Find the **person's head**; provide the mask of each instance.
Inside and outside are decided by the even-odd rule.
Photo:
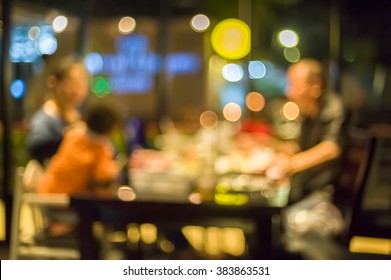
[[[61,106],[66,107],[71,107],[75,108],[79,106],[83,103],[86,98],[88,91],[88,73],[84,67],[82,62],[72,57],[67,57],[62,60],[55,66],[53,70],[53,74],[48,78],[48,86],[52,89],[53,97],[57,103]]]
[[[98,134],[102,134],[106,135],[111,133],[119,122],[119,116],[113,106],[107,104],[99,103],[90,106],[87,110],[85,119],[88,129]]]
[[[291,65],[288,69],[287,74],[287,85],[286,89],[287,97],[297,104],[303,113],[308,114],[310,110],[312,110],[314,106],[317,106],[319,100],[323,93],[326,86],[326,80],[324,71],[322,65],[319,61],[312,59],[303,59],[296,63]]]

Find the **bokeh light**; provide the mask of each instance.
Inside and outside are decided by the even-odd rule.
[[[300,57],[301,56],[300,51],[297,47],[292,47],[294,48],[285,48],[283,53],[285,58],[288,62],[294,63],[299,61]]]
[[[153,224],[148,223],[144,223],[140,225],[141,238],[144,243],[147,244],[152,244],[156,242],[157,240],[157,227]]]
[[[222,70],[222,74],[224,79],[230,82],[235,82],[239,81],[243,78],[244,74],[242,67],[239,65],[234,63],[230,63],[230,64],[225,65]]]
[[[136,195],[134,191],[131,187],[127,186],[122,186],[118,189],[117,194],[117,195],[120,200],[127,201],[132,201],[136,199]]]
[[[238,121],[240,118],[242,114],[242,110],[240,106],[237,103],[231,102],[227,104],[226,104],[223,109],[223,115],[226,120],[232,122]]]
[[[66,28],[68,24],[68,20],[65,16],[59,15],[61,16],[58,16],[53,20],[52,25],[53,30],[57,33],[59,33],[63,32]]]
[[[289,48],[295,47],[298,43],[299,41],[299,37],[297,33],[295,31],[291,30],[284,30],[278,33],[278,40],[280,44],[284,47]]]
[[[38,26],[34,26],[30,28],[28,32],[28,36],[30,40],[35,40],[39,37],[40,33],[40,28]]]
[[[118,29],[121,34],[128,34],[134,31],[136,27],[136,22],[134,18],[128,16],[126,17],[121,18],[118,25]]]
[[[90,53],[85,57],[84,62],[84,64],[87,70],[90,74],[96,74],[101,72],[103,68],[103,59],[101,54],[97,53]]]
[[[199,118],[201,126],[207,129],[212,129],[216,127],[218,123],[218,117],[216,113],[212,111],[203,111],[205,112],[201,113],[200,118]]]
[[[252,111],[257,112],[262,111],[265,106],[265,99],[262,94],[261,94],[257,92],[251,92],[247,95],[246,100],[246,105],[248,109]]]
[[[25,83],[23,80],[17,79],[12,82],[10,86],[10,91],[13,98],[18,99],[22,98],[24,96],[25,90],[26,88]]]
[[[250,79],[259,79],[263,78],[266,74],[266,67],[264,63],[260,61],[250,61],[248,66],[248,70]]]
[[[197,14],[191,19],[190,24],[191,27],[194,31],[199,32],[203,32],[207,30],[210,24],[210,22],[209,18],[205,15],[201,14]]]
[[[57,50],[57,41],[56,37],[52,34],[47,33],[39,37],[38,48],[40,53],[43,54],[51,55],[52,54]]]
[[[248,55],[251,49],[251,31],[248,25],[244,22],[240,20],[236,19],[226,19],[217,24],[214,28],[211,35],[211,43],[213,48],[216,52],[218,54],[224,58],[229,59],[240,59]]]
[[[93,78],[90,83],[90,88],[93,93],[97,96],[99,97],[103,97],[107,96],[110,92],[111,86],[110,88],[110,84],[107,80],[107,79],[101,76],[97,76]]]
[[[282,117],[290,121],[293,121],[297,119],[300,113],[300,112],[299,108],[297,104],[293,102],[287,102],[282,106],[281,113]]]
[[[266,99],[273,98],[277,96],[283,96],[285,91],[286,81],[286,74],[285,70],[269,61],[262,61],[266,69],[265,76],[261,79],[251,79],[251,83],[253,91],[261,92]]]

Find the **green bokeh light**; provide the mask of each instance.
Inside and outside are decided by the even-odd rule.
[[[103,97],[107,96],[110,92],[111,89],[110,84],[106,78],[101,76],[97,76],[93,78],[90,83],[90,88],[93,93],[97,96],[99,97]]]

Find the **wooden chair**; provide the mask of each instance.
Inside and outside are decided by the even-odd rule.
[[[355,237],[363,237],[388,239],[390,243],[383,243],[389,248],[384,248],[384,253],[391,255],[391,124],[376,124],[371,126],[369,133],[369,140],[364,159],[361,164],[353,193],[353,198],[346,243],[351,244],[350,248],[352,249],[352,242]]]
[[[43,232],[46,226],[46,219],[42,207],[54,206],[67,208],[69,205],[69,196],[62,194],[39,195],[35,191],[35,183],[44,170],[37,161],[32,160],[24,167],[17,167],[15,177],[12,218],[11,225],[10,250],[10,259],[79,259],[79,253],[77,249],[55,244],[45,244],[45,239],[41,242],[37,242],[35,237],[39,234]],[[32,233],[28,236],[22,236],[21,227],[21,209],[27,205],[31,211],[31,220],[33,227]]]

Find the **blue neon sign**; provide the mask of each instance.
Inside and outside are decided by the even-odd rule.
[[[164,60],[154,52],[149,51],[149,41],[147,37],[139,34],[132,34],[134,35],[119,36],[115,43],[116,53],[109,54],[93,53],[88,54],[84,61],[86,67],[91,74],[107,76],[112,92],[121,94],[134,93],[143,93],[154,88],[156,74],[160,71]],[[188,74],[196,73],[201,67],[201,59],[196,55],[192,53],[177,53],[168,55],[164,61],[164,68],[169,75]]]

